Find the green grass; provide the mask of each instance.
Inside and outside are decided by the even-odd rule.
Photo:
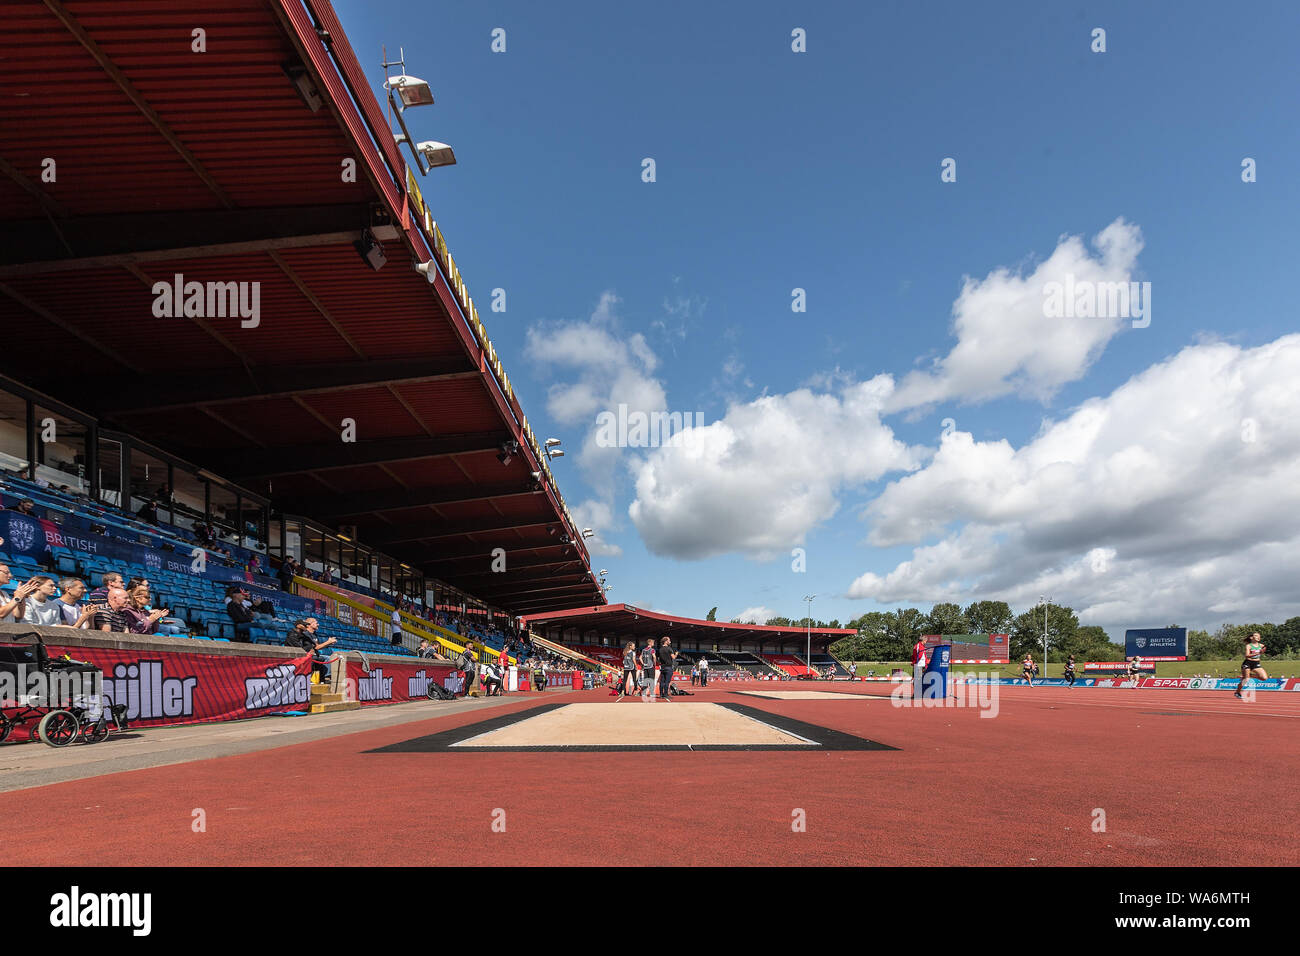
[[[1156,676],[1169,678],[1207,674],[1216,677],[1240,677],[1241,658],[1231,660],[1207,661],[1156,662]],[[952,673],[967,672],[993,673],[1005,677],[1021,677],[1021,664],[1017,663],[1002,665],[954,665],[951,669]],[[1270,678],[1283,678],[1300,677],[1300,661],[1271,661],[1265,658],[1263,665]],[[896,667],[911,671],[911,662],[857,662],[858,673],[864,676],[869,669],[874,669],[876,676],[888,676],[892,668]],[[1045,667],[1040,661],[1040,677],[1064,677],[1064,663],[1049,662]],[[1077,674],[1080,678],[1085,677],[1081,660],[1077,666]],[[853,668],[853,663],[845,662],[846,666]]]

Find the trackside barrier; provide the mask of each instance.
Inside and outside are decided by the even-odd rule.
[[[1236,691],[1240,678],[1141,678],[1135,686],[1148,689],[1179,689]],[[1285,691],[1300,692],[1300,678],[1272,678],[1267,680],[1250,679],[1246,686],[1257,691]],[[1074,687],[1122,688],[1133,689],[1135,685],[1133,679],[1117,678],[1083,678],[1075,681]],[[1029,682],[1022,678],[965,678],[959,677],[955,679],[965,683],[981,685],[997,684],[1011,686],[1028,686]],[[1033,681],[1033,686],[1069,686],[1064,678],[1040,678]]]

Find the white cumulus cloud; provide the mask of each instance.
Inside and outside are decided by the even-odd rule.
[[[1192,346],[1138,374],[1108,395],[1087,400],[1060,421],[1047,421],[1035,438],[1018,449],[1005,441],[978,442],[969,433],[951,431],[926,467],[893,481],[867,508],[871,543],[882,546],[913,545],[912,557],[884,574],[864,573],[853,582],[848,596],[890,603],[1001,598],[1023,606],[1046,594],[1074,607],[1087,622],[1114,628],[1175,623],[1208,625],[1226,619],[1280,619],[1300,613],[1295,581],[1300,574],[1300,335],[1291,335],[1252,349],[1217,342]]]
[[[899,411],[951,400],[981,402],[1012,393],[1041,401],[1049,398],[1063,385],[1081,378],[1111,338],[1132,321],[1123,317],[1046,317],[1044,291],[1049,283],[1066,281],[1099,283],[1130,282],[1143,244],[1140,229],[1118,218],[1092,239],[1098,254],[1092,256],[1079,236],[1063,237],[1051,256],[1026,275],[1001,267],[980,280],[967,277],[953,308],[953,333],[957,343],[927,371],[913,371],[904,377],[889,402],[888,411]]]
[[[636,497],[628,511],[644,542],[653,553],[681,559],[698,559],[735,551],[763,560],[802,544],[809,532],[836,513],[840,489],[878,479],[887,472],[916,468],[920,457],[880,422],[880,411],[893,386],[890,377],[880,376],[870,381],[848,385],[833,394],[803,389],[731,406],[722,420],[685,432],[682,443],[653,450],[636,467]]]

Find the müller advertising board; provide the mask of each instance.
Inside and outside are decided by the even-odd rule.
[[[274,712],[307,710],[310,705],[310,655],[296,658],[218,655],[172,651],[134,651],[100,647],[48,647],[52,657],[67,653],[71,658],[92,664],[103,673],[102,692],[106,704],[126,704],[128,720],[134,725],[155,726],[248,718]]]
[[[431,663],[425,660],[408,662],[388,660],[374,664],[368,671],[360,662],[348,660],[346,674],[349,690],[355,687],[355,699],[364,705],[384,704],[427,699],[429,685],[435,682],[447,690],[455,691],[459,683],[459,674],[451,665]]]

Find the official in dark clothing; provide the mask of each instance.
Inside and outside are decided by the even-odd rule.
[[[477,662],[472,643],[467,643],[457,661],[457,666],[464,674],[465,682],[462,691],[462,696],[467,696],[474,682],[477,671]]]
[[[676,656],[676,652],[672,649],[669,637],[665,636],[661,640],[658,655],[660,667],[660,694],[663,700],[669,700]]]

